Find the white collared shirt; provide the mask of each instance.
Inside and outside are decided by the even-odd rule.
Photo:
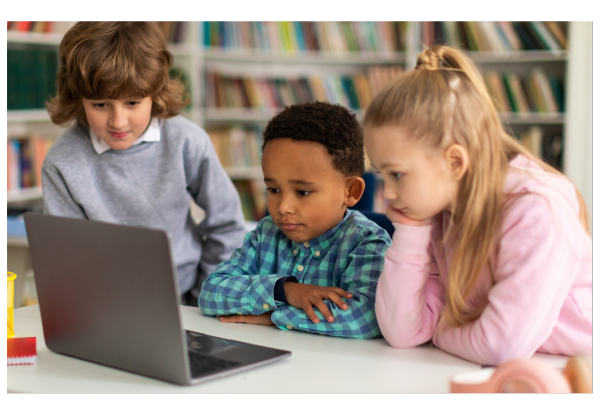
[[[161,137],[159,122],[157,118],[152,118],[150,124],[146,130],[132,145],[138,144],[142,142],[159,142]],[[90,134],[93,146],[97,153],[101,154],[111,149],[111,147],[99,136],[92,130],[90,128]]]

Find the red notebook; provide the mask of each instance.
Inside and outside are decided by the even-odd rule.
[[[28,337],[24,338],[7,338],[7,365],[19,365],[36,364],[37,360],[36,337]]]

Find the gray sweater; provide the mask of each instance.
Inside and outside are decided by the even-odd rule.
[[[156,142],[141,142],[121,151],[111,149],[99,155],[93,147],[88,129],[76,124],[58,137],[47,154],[42,167],[42,183],[45,213],[55,215],[162,229],[170,233],[173,259],[178,271],[179,287],[182,294],[190,290],[197,296],[204,278],[214,271],[220,262],[229,259],[233,250],[241,246],[245,232],[244,222],[239,195],[220,163],[210,140],[205,131],[187,119],[180,116],[159,121],[161,138]],[[198,226],[192,219],[190,209],[191,199],[206,212],[205,218]]]

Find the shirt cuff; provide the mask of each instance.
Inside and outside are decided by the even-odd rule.
[[[431,225],[421,226],[410,226],[397,223],[392,223],[395,229],[390,249],[399,254],[408,255],[428,255],[427,249],[431,239]]]
[[[273,293],[275,301],[281,302],[285,304],[290,304],[287,302],[287,298],[285,293],[284,284],[286,281],[290,280],[297,283],[299,281],[293,276],[287,276],[279,279],[275,282]]]

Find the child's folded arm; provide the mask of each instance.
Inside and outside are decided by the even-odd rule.
[[[77,218],[86,218],[86,214],[80,205],[78,205],[72,197],[64,180],[60,173],[53,171],[44,164],[42,167],[42,182],[44,213],[46,214]]]
[[[285,276],[276,274],[258,275],[260,260],[257,251],[260,245],[257,232],[261,225],[257,229],[247,234],[241,248],[235,250],[230,260],[223,262],[216,271],[209,276],[203,283],[199,299],[199,306],[203,314],[211,316],[219,315],[246,314],[259,315],[277,309],[278,305],[274,298],[273,289],[276,281]]]
[[[352,294],[353,298],[343,300],[348,306],[347,310],[342,309],[328,298],[323,300],[334,318],[334,322],[328,322],[317,308],[313,308],[320,322],[315,324],[303,309],[287,305],[281,306],[272,314],[271,319],[280,329],[297,329],[309,332],[344,337],[365,339],[380,336],[381,332],[378,326],[375,311],[375,295],[377,283],[383,263],[383,255],[391,240],[386,236],[372,234],[361,239],[358,245],[349,255],[349,261],[346,269],[340,279],[340,288]]]
[[[287,305],[280,306],[271,316],[273,323],[281,329],[296,329],[313,333],[319,333],[327,335],[351,338],[364,339],[373,338],[381,335],[377,322],[374,310],[374,294],[375,288],[369,290],[371,298],[354,291],[349,291],[355,296],[351,299],[343,299],[348,306],[348,310],[343,310],[330,300],[326,299],[323,301],[335,319],[334,322],[328,322],[319,310],[315,306],[314,310],[320,322],[316,324],[311,320],[303,309]]]
[[[478,320],[462,327],[445,329],[441,326],[436,330],[433,340],[438,347],[471,361],[483,364],[495,365],[514,358],[527,358],[540,348],[553,331],[570,288],[578,272],[577,256],[564,236],[572,233],[553,223],[554,217],[545,200],[540,198],[532,202],[530,197],[529,205],[515,218],[518,208],[508,215],[504,226],[510,226],[501,238],[498,253],[499,257],[493,273],[495,284],[488,293],[488,303]],[[574,330],[573,341],[578,345],[579,338]]]
[[[384,337],[393,347],[402,348],[413,347],[426,342],[431,339],[443,308],[444,287],[441,283],[437,266],[431,252],[430,236],[431,232],[431,226],[422,226],[418,227],[394,224],[396,228],[392,245],[386,252],[383,270],[377,287],[376,300],[376,313],[379,324]]]

